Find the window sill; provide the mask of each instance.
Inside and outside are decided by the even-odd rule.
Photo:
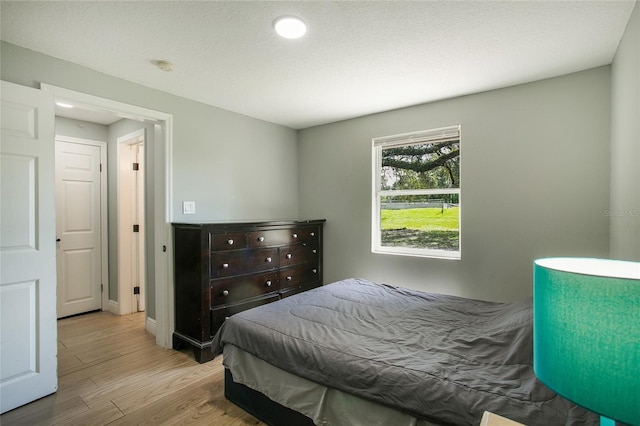
[[[450,260],[461,260],[461,251],[430,250],[412,249],[408,248],[386,247],[379,247],[375,248],[372,248],[372,253],[377,254],[416,257]]]

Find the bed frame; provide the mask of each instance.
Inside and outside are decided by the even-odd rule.
[[[261,393],[242,384],[234,382],[232,375],[229,369],[225,368],[225,397],[230,401],[270,426],[314,426],[313,421],[308,417],[300,413],[273,401]]]

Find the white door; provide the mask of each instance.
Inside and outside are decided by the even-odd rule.
[[[100,146],[56,140],[56,224],[57,246],[57,317],[59,318],[100,309],[102,308],[101,280],[102,276],[101,227],[101,150]]]
[[[144,220],[144,165],[145,129],[141,129],[130,134],[117,138],[119,163],[118,190],[118,248],[119,292],[120,314],[126,314],[145,310],[145,242],[146,228]]]
[[[145,217],[144,200],[145,196],[144,183],[145,168],[144,155],[144,141],[132,147],[132,154],[135,158],[135,162],[139,166],[132,183],[132,205],[133,207],[132,216],[138,225],[138,232],[134,233],[132,251],[135,257],[133,272],[134,272],[133,278],[138,287],[137,294],[134,290],[136,306],[133,308],[134,312],[140,312],[145,311],[145,301],[146,279],[145,266],[146,268],[145,245],[146,226]]]
[[[2,81],[1,86],[0,204],[0,411],[5,412],[57,391],[56,266],[54,175],[54,121],[53,98],[45,92]]]

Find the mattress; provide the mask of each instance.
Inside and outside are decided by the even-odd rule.
[[[226,321],[214,338],[212,350],[218,354],[228,343],[280,369],[316,383],[437,423],[476,426],[486,410],[529,425],[598,425],[599,417],[569,402],[553,392],[536,379],[532,366],[532,303],[530,299],[514,303],[497,303],[421,292],[359,279],[348,279],[237,314]]]
[[[232,345],[225,345],[223,365],[231,371],[234,382],[242,384],[261,393],[279,404],[303,414],[313,420],[314,424],[320,426],[337,426],[341,425],[360,426],[385,425],[402,426],[441,426],[436,424],[393,409],[342,391],[324,386],[282,370]]]

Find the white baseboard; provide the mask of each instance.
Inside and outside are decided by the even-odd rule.
[[[112,313],[116,315],[120,315],[119,306],[118,302],[113,300],[109,300],[108,303],[107,310]]]
[[[157,323],[155,319],[148,317],[146,317],[145,326],[146,331],[150,333],[155,336],[156,335],[156,331]]]
[[[155,336],[156,336],[157,322],[155,319],[149,317],[145,317],[145,330]],[[120,315],[119,306],[118,301],[109,300],[108,303],[107,310],[116,315]]]

